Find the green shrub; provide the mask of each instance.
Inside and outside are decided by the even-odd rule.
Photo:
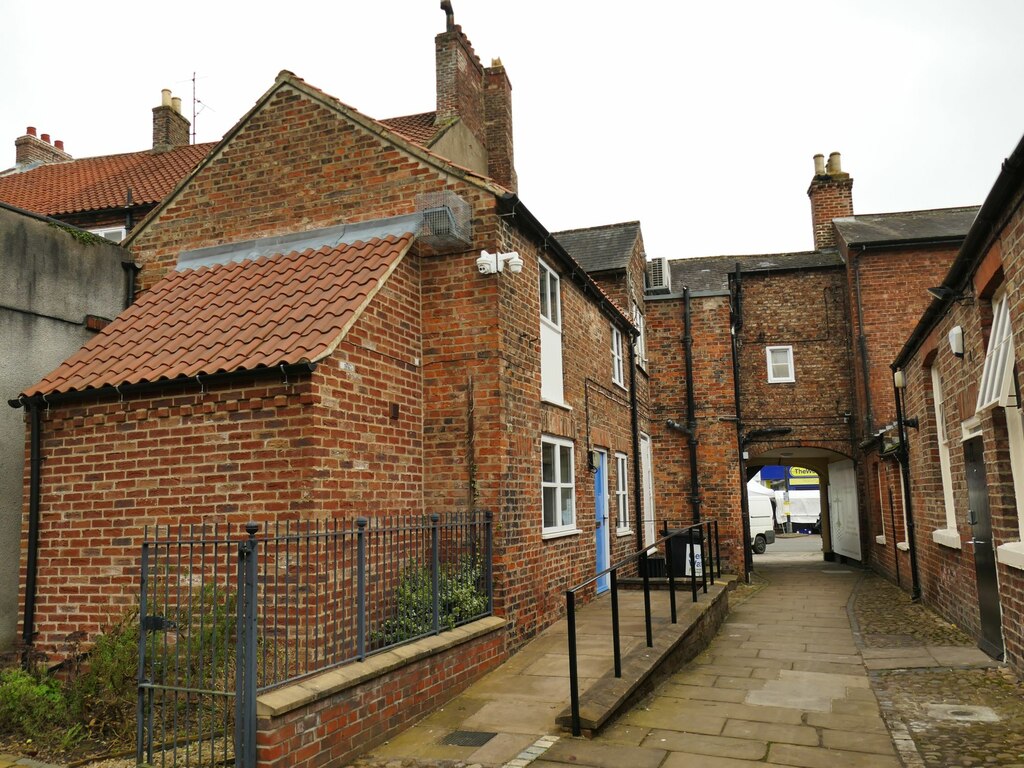
[[[432,572],[430,567],[414,567],[405,572],[394,595],[395,607],[392,618],[385,620],[370,636],[371,646],[378,648],[403,642],[433,630]],[[482,571],[481,564],[476,558],[466,557],[456,562],[441,565],[439,571],[439,617],[441,629],[451,629],[460,623],[485,612],[487,608],[487,595],[480,587]]]
[[[0,671],[0,733],[22,741],[30,739],[43,744],[51,744],[60,739],[67,725],[69,713],[68,703],[59,680],[40,673],[35,673],[19,668],[11,668]]]

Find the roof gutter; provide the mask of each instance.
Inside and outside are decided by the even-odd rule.
[[[263,367],[252,369],[242,369],[205,376],[199,375],[117,386],[111,385],[78,391],[62,392],[51,394],[23,395],[18,398],[8,400],[8,405],[13,408],[24,407],[29,410],[33,404],[40,404],[46,407],[58,404],[114,395],[120,398],[132,394],[138,394],[169,387],[182,385],[194,380],[204,390],[210,386],[238,379],[279,375],[287,383],[289,375],[299,375],[313,372],[317,366],[317,362],[303,362],[295,364],[285,364],[275,367]]]
[[[967,287],[980,260],[1000,233],[1007,214],[1005,209],[1014,198],[1024,178],[1024,137],[1003,164],[1000,173],[979,212],[941,286],[952,289],[952,294],[946,299],[933,301],[927,308],[893,363],[893,369],[902,367],[917,351],[945,315],[955,299]]]
[[[596,283],[556,239],[525,206],[516,194],[507,192],[498,197],[498,215],[514,217],[529,231],[541,240],[544,248],[555,255],[563,267],[568,270],[573,282],[590,298],[595,302],[610,321],[620,330],[632,337],[639,336],[639,331],[614,303],[612,303]]]

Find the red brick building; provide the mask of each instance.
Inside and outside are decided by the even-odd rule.
[[[514,194],[508,79],[500,65],[483,69],[452,19],[438,39],[438,120],[449,139],[457,122],[481,169],[441,156],[422,115],[424,144],[411,140],[409,121],[377,122],[284,71],[253,108],[124,240],[140,267],[137,301],[58,369],[21,393],[20,404],[32,413],[43,455],[25,510],[38,534],[33,593],[25,592],[30,564],[23,560],[22,601],[32,601],[36,644],[51,652],[71,630],[95,634],[133,602],[139,547],[145,526],[188,523],[345,519],[368,515],[417,518],[436,512],[491,511],[495,522],[494,610],[506,625],[462,654],[463,673],[452,686],[410,691],[403,717],[412,717],[450,695],[549,624],[563,609],[563,591],[636,547],[642,495],[637,470],[641,433],[647,433],[645,374],[634,350],[635,318],[642,318],[643,247],[637,226],[626,268],[629,291],[607,294]],[[352,741],[367,746],[402,723],[370,719]],[[450,54],[469,62],[466,66],[447,67]],[[453,93],[458,113],[442,115]],[[628,295],[638,307],[619,307]]]
[[[890,439],[899,458],[908,457],[907,510],[918,567],[919,590],[924,600],[979,639],[979,645],[994,657],[1002,654],[1016,671],[1024,670],[1024,575],[1024,548],[1020,515],[1024,507],[1024,446],[1017,362],[1024,351],[1020,320],[1024,307],[1019,289],[1024,262],[1024,140],[1006,162],[945,275],[935,282],[925,309],[893,363],[901,399],[896,426]]]

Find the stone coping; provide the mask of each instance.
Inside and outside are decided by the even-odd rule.
[[[374,679],[404,666],[440,653],[504,628],[507,623],[503,618],[491,616],[378,654],[368,657],[363,661],[353,661],[337,668],[325,671],[262,694],[257,697],[257,717],[278,717],[298,708]]]

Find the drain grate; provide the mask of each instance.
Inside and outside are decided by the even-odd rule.
[[[927,704],[926,709],[928,717],[941,720],[952,720],[964,722],[998,722],[1001,718],[991,707],[972,705],[954,704]]]
[[[460,730],[449,733],[442,741],[443,744],[454,746],[473,747],[483,746],[496,735],[496,732],[487,732],[465,731]]]

